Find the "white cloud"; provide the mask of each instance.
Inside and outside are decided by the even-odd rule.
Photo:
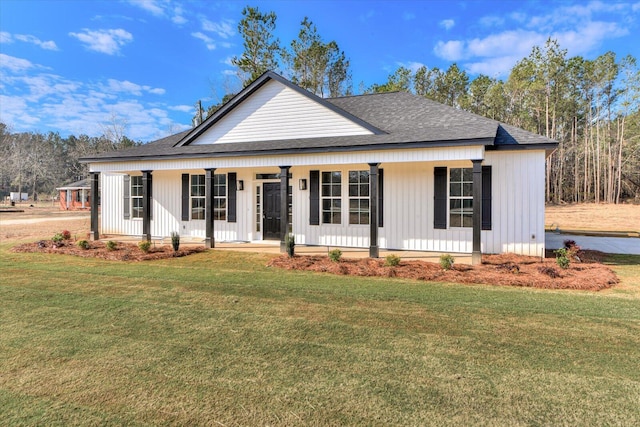
[[[546,7],[541,14],[526,14],[520,10],[499,16],[486,16],[479,18],[478,24],[490,33],[473,38],[453,40],[440,40],[436,42],[433,51],[439,57],[449,61],[467,61],[464,65],[471,74],[482,73],[492,76],[506,75],[518,60],[529,55],[534,46],[543,46],[549,38],[557,40],[561,48],[566,49],[568,56],[582,55],[587,56],[609,39],[630,35],[628,15],[632,12],[635,5],[627,3],[607,3],[596,1],[585,3],[579,3],[566,6]],[[509,25],[512,29],[505,30]]]
[[[632,7],[632,11],[637,12],[635,11],[640,11],[640,2],[633,4]]]
[[[10,33],[4,31],[0,31],[0,43],[12,43],[13,41],[13,40]]]
[[[14,37],[17,40],[25,42],[34,44],[46,50],[52,50],[57,51],[58,47],[54,41],[42,41],[36,37],[31,35],[27,35],[15,34]]]
[[[195,32],[191,34],[192,36],[205,42],[206,46],[208,50],[214,50],[216,49],[216,45],[213,39],[201,32]]]
[[[194,106],[186,105],[178,105],[176,106],[172,106],[168,107],[170,110],[183,112],[186,113],[193,113],[195,110]]]
[[[84,28],[82,33],[69,33],[69,35],[77,39],[84,44],[87,49],[110,55],[118,54],[120,52],[120,48],[133,40],[133,35],[125,30],[123,29],[109,29],[91,30]]]
[[[163,95],[166,91],[161,88],[153,88],[147,85],[140,85],[131,82],[127,80],[121,81],[113,79],[108,79],[107,81],[108,83],[107,92],[118,93],[126,93],[137,96],[142,96],[144,92],[153,94],[158,95]]]
[[[30,68],[34,67],[34,64],[29,61],[25,59],[13,57],[5,54],[0,53],[0,69],[5,68],[10,70],[14,72],[18,72],[26,70]]]
[[[398,66],[401,66],[410,70],[414,73],[419,69],[424,66],[426,66],[422,63],[418,62],[405,62],[407,63],[401,62],[397,62]]]
[[[464,42],[457,40],[453,40],[445,42],[439,40],[434,48],[434,53],[438,56],[444,59],[451,61],[458,61],[464,57]]]
[[[128,0],[128,3],[149,12],[154,16],[160,18],[170,18],[173,23],[180,25],[184,24],[189,21],[184,16],[184,8],[179,4],[175,4],[168,0]]]
[[[482,39],[478,38],[473,39],[467,42],[467,56],[492,57],[496,57],[506,55],[514,55],[527,56],[533,46],[543,44],[546,40],[545,36],[532,31],[517,30],[513,31],[506,31],[488,36]]]
[[[46,50],[52,50],[57,51],[58,47],[54,41],[42,41],[36,37],[31,35],[16,34],[12,35],[8,32],[2,31],[0,34],[0,43],[13,43],[15,40],[34,44]]]
[[[558,40],[561,47],[567,49],[572,55],[585,54],[595,47],[600,45],[605,39],[618,37],[626,35],[630,32],[625,28],[620,27],[617,23],[595,22],[590,22],[574,31],[568,31],[554,34],[552,37]]]
[[[223,20],[219,22],[213,22],[203,17],[202,22],[202,27],[203,31],[212,32],[224,39],[226,39],[234,35],[235,31],[233,25],[233,21],[229,20]]]
[[[171,110],[190,115],[190,111],[185,111],[180,108],[173,108],[155,100],[148,100],[146,95],[163,95],[166,90],[126,80],[108,79],[95,83],[88,83],[71,80],[49,72],[43,67],[22,59],[0,54],[0,63],[3,67],[0,71],[0,80],[4,86],[0,98],[0,121],[11,124],[16,131],[32,131],[37,126],[47,130],[58,131],[62,134],[85,134],[98,137],[103,131],[103,124],[110,123],[113,117],[120,118],[127,123],[126,135],[132,139],[152,140],[166,135],[169,129],[176,132],[189,126],[175,123],[168,114]]]
[[[522,56],[515,55],[511,56],[502,56],[494,58],[488,58],[481,61],[462,64],[471,74],[484,74],[494,78],[506,77],[517,61],[523,58]]]
[[[153,0],[127,0],[130,4],[138,7],[149,12],[155,16],[163,16],[165,12],[164,11],[164,6],[161,1]]]
[[[447,19],[440,21],[439,26],[445,29],[446,30],[448,30],[454,27],[455,25],[455,21],[452,19]]]
[[[485,16],[481,18],[478,21],[481,26],[489,28],[498,27],[499,27],[505,24],[505,19],[501,17],[497,16]]]

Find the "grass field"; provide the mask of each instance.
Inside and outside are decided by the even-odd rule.
[[[360,278],[266,269],[266,256],[215,251],[183,258],[141,263],[124,263],[39,254],[9,253],[10,242],[4,240],[0,246],[0,419],[3,425],[495,425],[640,425],[640,257],[615,257],[610,261],[624,282],[617,288],[599,293],[549,291]]]
[[[545,226],[552,229],[559,228],[563,230],[615,231],[631,231],[640,232],[640,205],[635,204],[621,204],[617,205],[607,204],[582,203],[580,204],[547,205],[545,209]]]

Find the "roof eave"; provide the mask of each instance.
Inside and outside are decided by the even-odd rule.
[[[379,144],[367,144],[347,146],[326,146],[295,148],[288,148],[264,150],[253,150],[222,152],[194,153],[180,153],[150,156],[146,155],[137,156],[115,157],[87,159],[83,159],[81,163],[97,163],[122,162],[148,160],[165,160],[199,158],[215,158],[242,157],[272,155],[293,154],[340,153],[344,152],[367,151],[390,150],[396,149],[439,148],[461,147],[472,146],[492,146],[493,142],[493,138],[476,138],[476,139],[441,141],[429,141],[403,142]]]

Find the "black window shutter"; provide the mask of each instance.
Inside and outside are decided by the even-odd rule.
[[[482,223],[481,230],[492,230],[492,217],[491,213],[492,193],[491,194],[492,186],[492,171],[491,166],[482,166]]]
[[[227,217],[227,221],[231,223],[236,223],[237,201],[237,174],[232,172],[228,174],[228,186]]]
[[[309,225],[319,225],[320,221],[320,170],[311,170],[310,173],[310,181],[309,185],[310,195],[310,208]]]
[[[383,219],[384,219],[383,215],[384,209],[383,210],[384,204],[383,206],[384,196],[384,170],[379,168],[378,173],[378,226],[383,228],[384,224]]]
[[[182,221],[189,221],[190,215],[190,174],[182,174]]]
[[[446,229],[447,223],[447,167],[434,167],[434,229]]]
[[[130,176],[126,174],[123,178],[123,207],[124,219],[130,219]]]

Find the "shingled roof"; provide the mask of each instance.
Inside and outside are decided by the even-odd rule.
[[[100,154],[82,159],[83,162],[100,162],[151,159],[218,157],[229,157],[253,155],[347,151],[479,145],[484,145],[488,149],[545,149],[549,153],[557,147],[557,141],[471,113],[453,108],[407,92],[396,92],[323,99],[316,96],[272,72],[266,72],[198,127],[130,149]],[[373,135],[338,136],[217,144],[190,145],[190,143],[247,98],[269,80],[276,80],[321,104],[371,130]]]

